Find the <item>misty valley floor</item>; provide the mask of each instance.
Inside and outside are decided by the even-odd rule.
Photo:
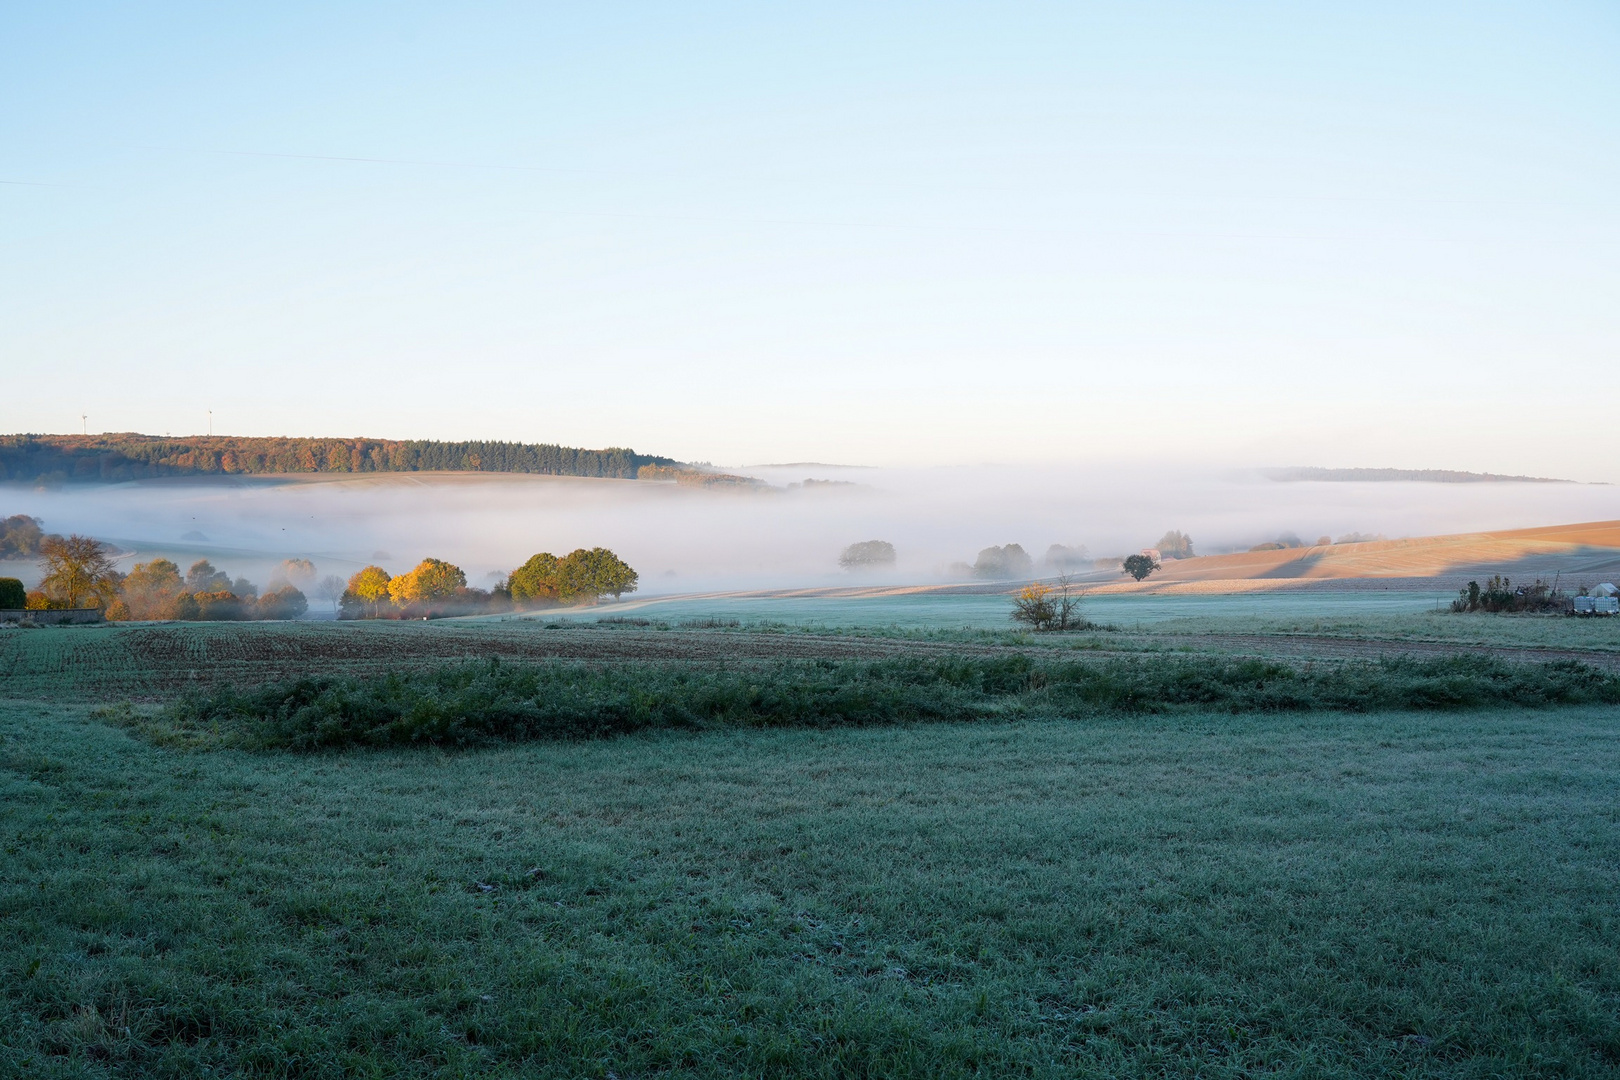
[[[1192,716],[658,736],[445,753],[429,749],[328,755],[163,750],[95,717],[89,704],[32,697],[0,704],[0,1076],[629,1076],[1514,1075],[1611,1076],[1620,1068],[1620,918],[1620,710],[1602,708],[1436,715]]]

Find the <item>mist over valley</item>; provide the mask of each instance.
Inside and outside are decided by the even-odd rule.
[[[49,532],[89,534],[118,545],[132,562],[159,554],[181,562],[206,557],[234,573],[266,576],[281,559],[303,557],[344,576],[372,562],[397,572],[430,555],[464,566],[470,583],[486,586],[534,553],[600,545],[615,550],[640,571],[643,595],[707,590],[808,587],[858,583],[923,584],[960,579],[987,547],[1016,544],[1029,554],[1039,575],[1077,569],[1153,546],[1170,528],[1189,534],[1200,556],[1241,550],[1282,537],[1420,536],[1620,517],[1620,498],[1610,486],[1577,484],[1277,481],[1259,471],[1131,463],[1088,466],[993,465],[928,468],[875,468],[823,465],[719,467],[718,472],[755,479],[757,485],[708,487],[668,482],[490,473],[424,472],[294,476],[187,476],[106,484],[0,485],[1,510],[38,517]],[[852,571],[839,566],[839,555],[850,545],[873,539],[893,544],[895,562]],[[1085,565],[1054,567],[1042,561],[1053,544],[1084,555]],[[7,571],[28,580],[33,567],[13,561]]]

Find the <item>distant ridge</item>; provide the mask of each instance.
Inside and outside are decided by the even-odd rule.
[[[1447,470],[1423,470],[1380,468],[1350,468],[1290,467],[1262,471],[1273,481],[1366,482],[1494,483],[1509,482],[1526,483],[1574,483],[1574,481],[1552,478]]]
[[[850,469],[870,469],[874,466],[844,464],[808,461],[801,462],[765,463],[741,466],[743,468],[827,468]]]
[[[228,436],[159,437],[133,433],[92,435],[0,435],[0,481],[40,483],[114,482],[170,476],[284,474],[347,474],[437,471],[534,474],[543,475],[635,479],[642,467],[678,467],[674,459],[637,453],[627,448],[583,449],[556,445],[490,441],[385,440],[362,438],[259,438]]]

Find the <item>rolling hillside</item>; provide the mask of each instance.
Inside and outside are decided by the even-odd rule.
[[[1412,583],[1502,573],[1516,579],[1562,575],[1570,585],[1620,577],[1620,520],[1510,530],[1249,552],[1164,561],[1163,568],[1146,582],[1110,581],[1091,586],[1091,591],[1122,592],[1233,592],[1306,585],[1331,586],[1363,581],[1382,581],[1389,584]]]

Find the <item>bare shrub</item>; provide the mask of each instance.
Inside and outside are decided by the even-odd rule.
[[[1014,607],[1010,617],[1016,622],[1026,625],[1037,631],[1059,631],[1088,628],[1091,624],[1079,615],[1080,598],[1074,589],[1070,578],[1066,575],[1057,579],[1056,587],[1033,582],[1014,595]]]

